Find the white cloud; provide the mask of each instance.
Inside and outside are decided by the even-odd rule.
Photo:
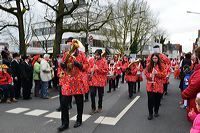
[[[160,26],[164,28],[167,32],[169,36],[169,40],[173,43],[179,43],[183,45],[183,49],[186,53],[187,52],[192,50],[192,45],[195,40],[196,36],[197,38],[198,29],[200,29],[200,15],[186,13],[189,9],[189,11],[193,11],[200,12],[200,1],[198,0],[150,0],[146,0],[150,5],[151,8],[155,14],[159,14]]]

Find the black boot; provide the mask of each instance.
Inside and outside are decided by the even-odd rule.
[[[56,109],[59,113],[61,111],[61,107],[59,107]]]
[[[74,128],[76,128],[80,126],[81,126],[82,123],[77,121],[76,122],[74,125]]]
[[[60,125],[62,126],[58,127],[58,131],[61,132],[69,128],[69,126],[67,125]]]
[[[152,114],[148,116],[148,120],[152,120],[153,119],[153,115]]]

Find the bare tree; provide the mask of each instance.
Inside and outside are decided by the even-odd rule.
[[[85,33],[85,51],[87,54],[88,50],[89,40],[88,42],[89,33],[96,31],[98,31],[108,22],[111,15],[111,7],[107,6],[101,6],[97,3],[99,3],[99,0],[91,0],[82,5],[82,7],[81,7],[72,14],[73,19],[71,23],[71,25],[73,25],[75,24],[76,26],[72,28],[70,26],[70,32],[71,31],[75,32],[79,32],[81,31]],[[67,32],[69,29],[68,29],[63,30]]]
[[[65,31],[64,30],[63,24],[64,16],[66,16],[71,15],[78,6],[80,0],[69,0],[66,2],[73,2],[70,4],[66,4],[64,0],[56,0],[56,2],[50,2],[47,0],[37,0],[40,2],[45,5],[52,10],[52,13],[56,16],[54,20],[48,18],[48,16],[45,16],[45,19],[49,21],[50,23],[54,23],[55,25],[55,37],[53,51],[54,57],[56,57],[56,55],[60,53],[60,45],[62,40],[62,36]]]
[[[13,15],[17,20],[17,22],[10,23],[10,22],[1,21],[0,27],[0,31],[6,28],[7,27],[14,27],[18,28],[19,35],[19,39],[20,47],[19,46],[20,54],[26,55],[26,48],[25,37],[24,22],[23,17],[26,12],[29,11],[30,8],[28,0],[14,0],[16,1],[10,0],[2,0],[0,6],[0,10],[4,11],[4,13],[7,13]]]

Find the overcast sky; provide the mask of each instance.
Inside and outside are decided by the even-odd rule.
[[[153,13],[154,14],[158,16],[159,24],[159,26],[165,30],[167,30],[166,31],[168,35],[168,40],[169,40],[173,43],[178,43],[182,45],[183,45],[183,49],[185,53],[192,50],[192,45],[196,38],[198,34],[198,29],[200,29],[200,14],[188,14],[187,11],[189,11],[200,12],[200,0],[146,0],[150,6],[151,9]],[[39,13],[35,16],[37,16],[36,21],[41,19],[42,13],[40,13],[44,11],[44,5],[40,4],[37,1],[35,5],[34,12],[35,12]],[[112,1],[118,1],[116,0],[100,0],[100,3],[107,1],[111,2]]]
[[[198,29],[200,29],[200,14],[188,14],[187,11],[189,11],[200,12],[200,0],[146,0],[149,4],[153,12],[154,13],[158,15],[158,18],[160,23],[159,25],[166,30],[169,36],[169,40],[173,43],[179,43],[184,46],[183,47],[184,52],[187,52],[192,50],[192,45],[198,35]]]

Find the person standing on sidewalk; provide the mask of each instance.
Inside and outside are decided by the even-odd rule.
[[[49,64],[48,62],[50,57],[50,55],[48,54],[44,54],[44,56],[40,63],[41,67],[40,66],[40,70],[41,86],[41,98],[46,99],[48,99],[48,83],[52,78],[52,77],[51,73],[52,69]]]
[[[102,108],[102,104],[104,91],[104,87],[106,86],[107,75],[108,71],[108,65],[106,61],[101,57],[102,51],[101,49],[97,49],[95,52],[95,55],[93,60],[90,60],[89,65],[90,63],[89,74],[90,72],[89,79],[89,86],[91,86],[90,90],[91,102],[91,107],[92,109],[91,114],[93,114],[97,112],[101,112]],[[98,99],[99,97],[98,105],[98,109],[96,110],[95,98],[97,93],[98,90]]]
[[[148,107],[149,113],[148,120],[154,119],[153,118],[153,109],[154,111],[154,116],[157,117],[160,115],[158,114],[161,98],[164,90],[163,85],[163,81],[166,76],[166,73],[160,59],[159,54],[154,53],[154,54],[151,55],[150,61],[146,68],[145,72],[146,80],[147,78],[146,87],[148,99]]]

